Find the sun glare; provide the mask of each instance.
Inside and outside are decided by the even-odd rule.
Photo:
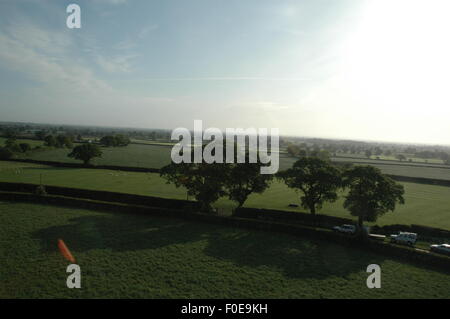
[[[450,20],[448,16],[450,12],[450,1],[395,1],[378,0],[372,1],[365,7],[358,26],[344,43],[343,52],[342,75],[350,85],[353,93],[366,102],[368,107],[377,107],[381,111],[397,113],[398,116],[438,116],[449,115],[450,94],[448,77],[450,73],[450,43],[448,39],[448,33],[450,29]]]

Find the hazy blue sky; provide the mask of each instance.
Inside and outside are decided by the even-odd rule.
[[[16,121],[156,128],[193,127],[193,119],[202,119],[206,127],[279,127],[281,134],[343,138],[442,143],[450,144],[450,92],[448,76],[450,69],[449,19],[450,1],[378,0],[308,0],[143,0],[37,1],[1,0],[0,8],[0,121]],[[82,29],[66,28],[66,6],[76,2],[81,8]]]

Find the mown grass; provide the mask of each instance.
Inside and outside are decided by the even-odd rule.
[[[2,255],[0,262],[0,298],[353,298],[450,298],[450,274],[405,263],[361,250],[354,250],[327,242],[302,239],[286,235],[242,230],[200,223],[127,214],[107,213],[40,205],[0,202],[0,248]],[[81,267],[81,289],[66,289],[66,268],[68,263],[57,251],[56,242],[59,237],[63,239]],[[382,272],[382,289],[370,289],[366,288],[367,266],[374,263],[380,265]]]
[[[110,191],[178,199],[186,199],[186,190],[167,184],[158,174],[127,172],[93,169],[58,168],[34,164],[0,161],[0,181],[34,183],[38,184],[42,178],[42,184]],[[405,188],[406,205],[398,205],[395,212],[386,214],[378,219],[377,224],[381,226],[392,224],[416,224],[446,229],[450,229],[450,188],[448,187],[410,183],[402,183]],[[257,194],[251,195],[244,206],[248,207],[298,211],[305,211],[300,208],[288,208],[289,203],[299,204],[299,194],[280,182],[274,181],[269,189],[261,195]],[[340,194],[340,198],[337,202],[325,205],[319,213],[328,215],[351,218],[350,214],[343,208],[343,194]],[[226,199],[220,199],[214,206],[229,210],[236,205]]]

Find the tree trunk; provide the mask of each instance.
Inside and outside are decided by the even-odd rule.
[[[369,239],[364,229],[363,224],[363,215],[359,215],[358,218],[358,227],[357,231],[358,237],[359,237],[363,240]]]
[[[213,211],[212,207],[210,203],[205,203],[204,201],[201,205],[201,211],[204,212],[208,213],[212,213]]]
[[[315,205],[311,205],[310,208],[310,212],[313,217],[313,225],[316,226],[318,225],[318,222],[316,214],[316,210]]]
[[[359,215],[358,220],[358,227],[361,231],[363,227],[363,216],[361,215]]]

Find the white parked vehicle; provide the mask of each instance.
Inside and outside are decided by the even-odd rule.
[[[430,246],[430,251],[442,254],[449,255],[450,257],[450,244],[438,244],[440,245],[435,244]]]
[[[333,227],[333,229],[334,231],[348,234],[355,234],[356,232],[356,227],[353,225],[345,224],[341,226],[337,226]]]
[[[417,239],[417,233],[401,232],[399,234],[390,236],[391,242],[401,244],[406,244],[412,246],[416,243]]]

